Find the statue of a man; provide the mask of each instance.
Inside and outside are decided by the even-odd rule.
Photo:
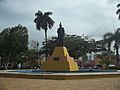
[[[63,27],[62,26],[61,21],[60,23],[59,27],[60,26],[57,31],[58,35],[58,40],[59,46],[64,46],[64,40],[65,32]]]

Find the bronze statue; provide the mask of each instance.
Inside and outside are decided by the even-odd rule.
[[[58,46],[64,46],[64,40],[65,32],[63,27],[62,26],[61,21],[60,23],[59,27],[60,26],[57,31],[58,35]]]

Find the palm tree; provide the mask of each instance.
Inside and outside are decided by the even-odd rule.
[[[105,43],[104,45],[104,40],[100,40],[95,42],[96,48],[96,52],[107,51],[106,48]]]
[[[117,4],[118,11],[117,9],[116,14],[118,14],[119,16],[118,15],[118,20],[120,20],[120,8],[120,4]]]
[[[45,30],[45,35],[46,49],[46,61],[47,59],[48,54],[47,45],[47,32],[48,28],[51,29],[53,27],[54,23],[55,22],[51,19],[52,18],[48,16],[53,14],[51,13],[53,12],[45,12],[44,15],[41,11],[37,11],[39,12],[35,13],[36,19],[35,17],[34,21],[36,24],[36,28],[37,30],[41,30],[41,29]]]
[[[116,51],[116,55],[117,65],[119,62],[119,53],[120,39],[120,28],[119,28],[114,32],[116,33],[107,32],[109,33],[104,34],[104,43],[107,44],[108,47],[108,51],[110,51],[110,48],[113,41],[114,43],[114,47]]]

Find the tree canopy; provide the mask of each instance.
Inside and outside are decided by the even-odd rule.
[[[104,34],[104,44],[107,45],[109,52],[111,47],[112,42],[114,42],[114,47],[116,51],[116,55],[117,63],[119,62],[119,53],[120,39],[120,28],[119,28],[114,32],[116,33],[107,32],[109,33]]]
[[[11,28],[7,28],[3,30],[0,34],[0,55],[2,58],[4,63],[5,62],[15,62],[19,61],[19,63],[21,59],[20,59],[22,54],[26,54],[28,49],[28,30],[25,26],[19,25]]]
[[[53,14],[51,13],[53,12],[45,12],[44,15],[41,11],[37,11],[39,12],[35,13],[36,19],[35,17],[34,21],[36,24],[36,29],[41,30],[41,29],[46,30],[48,30],[49,27],[51,30],[52,26],[53,28],[54,22],[51,18],[51,17],[48,16]]]
[[[84,36],[83,38],[83,36],[73,35],[65,35],[65,40],[64,38],[65,44],[65,45],[67,48],[70,55],[71,56],[77,59],[78,58],[81,56],[86,55],[87,52],[92,50],[96,50],[94,49],[95,47],[95,40],[93,39],[88,38],[88,36]],[[49,54],[51,55],[54,49],[57,45],[57,37],[52,37],[48,39],[48,46]],[[40,51],[42,52],[40,53],[44,53],[45,51],[45,46],[46,48],[45,42],[43,42],[43,46]]]

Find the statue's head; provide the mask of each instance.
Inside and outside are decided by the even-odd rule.
[[[59,25],[61,28],[62,26],[61,21]]]

